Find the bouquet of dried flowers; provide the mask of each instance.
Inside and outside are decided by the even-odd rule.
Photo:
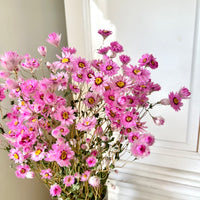
[[[154,142],[154,136],[148,132],[144,119],[145,115],[149,113],[156,125],[163,125],[164,118],[151,115],[151,109],[158,105],[171,105],[177,112],[183,104],[181,100],[189,98],[191,92],[183,86],[178,93],[171,92],[167,98],[154,103],[150,102],[149,97],[152,93],[161,89],[160,85],[151,81],[150,72],[158,67],[158,63],[153,55],[145,54],[140,58],[137,65],[130,65],[131,58],[123,53],[123,46],[116,41],[97,49],[101,58],[90,61],[84,58],[75,56],[76,48],[60,47],[61,34],[53,33],[48,36],[47,42],[58,48],[61,53],[57,57],[57,61],[50,63],[45,60],[47,52],[46,47],[40,46],[38,50],[43,59],[35,59],[29,55],[21,56],[14,52],[6,52],[0,59],[1,66],[5,69],[0,74],[3,81],[0,86],[0,102],[9,97],[12,107],[11,112],[0,106],[1,118],[6,121],[7,128],[1,123],[0,131],[4,139],[1,143],[3,149],[7,150],[14,165],[16,176],[20,178],[31,178],[35,176],[39,177],[49,189],[51,196],[65,200],[72,199],[103,199],[106,191],[106,182],[110,173],[115,167],[116,161],[120,159],[121,152],[130,151],[134,159],[141,158],[150,155],[150,147]],[[48,67],[50,75],[39,79],[36,75],[37,69]],[[99,34],[103,37],[103,42],[113,32],[105,30],[99,30]],[[23,77],[25,72],[31,74],[30,78]]]

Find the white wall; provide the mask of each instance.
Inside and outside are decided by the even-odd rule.
[[[25,55],[23,54],[28,53],[34,57],[38,59],[39,55],[37,51],[37,47],[41,45],[46,45],[48,48],[48,56],[49,60],[55,59],[55,49],[44,41],[51,32],[58,32],[62,33],[62,45],[67,45],[66,34],[65,18],[64,9],[64,5],[63,0],[16,0],[0,0],[0,55],[2,55],[7,51],[16,51],[20,54]],[[32,180],[23,180],[16,177],[13,170],[9,168],[10,163],[11,163],[7,155],[7,153],[0,150],[0,200],[46,200],[50,199],[49,195],[49,191],[36,179]]]

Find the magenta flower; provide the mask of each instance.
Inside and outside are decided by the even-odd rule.
[[[137,125],[136,124],[137,115],[135,115],[131,112],[126,112],[122,117],[122,123],[125,128],[130,128]]]
[[[139,141],[142,143],[144,143],[148,145],[148,146],[152,146],[153,145],[155,141],[155,137],[151,134],[141,134],[139,138]]]
[[[154,55],[150,55],[149,67],[152,69],[154,69],[158,68],[158,63],[154,57],[152,56]]]
[[[4,91],[5,91],[5,88],[0,85],[0,101],[1,101],[6,98]]]
[[[65,136],[69,133],[69,129],[67,127],[63,126],[60,126],[56,127],[56,128],[52,130],[52,136],[56,138],[60,138],[61,136]]]
[[[69,187],[74,184],[75,180],[74,176],[68,175],[69,176],[65,176],[63,180],[63,184],[64,183],[66,187]]]
[[[130,58],[129,56],[125,55],[121,55],[119,58],[123,65],[125,65],[129,63],[131,59]]]
[[[60,196],[60,195],[62,191],[61,187],[56,183],[53,185],[51,185],[50,190],[50,195],[53,196]]]
[[[71,84],[69,84],[70,89],[75,93],[79,93],[80,91],[80,90],[77,85]]]
[[[15,173],[18,178],[23,178],[24,179],[25,178],[27,173],[29,172],[30,168],[27,164],[23,165],[19,165],[18,164],[17,169]]]
[[[183,103],[180,101],[182,100],[179,94],[177,93],[174,94],[172,91],[169,95],[169,99],[171,107],[176,111],[179,111],[181,106],[183,106]]]
[[[97,159],[95,157],[91,156],[86,159],[86,164],[87,162],[88,167],[94,167],[96,165],[97,161]]]
[[[98,33],[105,39],[110,35],[112,34],[112,31],[106,30],[104,29],[100,29],[99,31],[98,29]]]
[[[98,94],[89,92],[85,95],[85,98],[84,103],[88,106],[86,107],[91,108],[95,106],[99,102],[99,98],[100,99]]]
[[[18,55],[16,52],[15,52],[9,51],[11,52],[6,52],[5,55],[0,58],[0,60],[2,67],[8,70],[9,71],[18,71],[19,67],[20,64],[23,59],[23,57]]]
[[[133,143],[134,141],[139,139],[140,133],[138,132],[131,132],[128,134],[128,138],[129,142]]]
[[[110,44],[110,49],[115,53],[119,53],[123,52],[123,46],[121,45],[116,41],[115,41],[111,43]]]
[[[82,131],[86,131],[90,130],[95,127],[95,126],[97,122],[95,117],[91,118],[87,117],[88,118],[82,118],[82,119],[76,126],[77,129]]]
[[[22,66],[22,67],[32,70],[37,69],[40,65],[38,61],[39,60],[37,60],[33,58],[27,58],[26,62],[25,62],[21,64]]]
[[[49,179],[50,180],[52,176],[51,170],[49,167],[48,169],[42,170],[41,170],[40,174],[42,177],[40,178],[45,179]]]
[[[143,56],[139,59],[138,63],[139,61],[139,66],[145,66],[149,64],[150,60],[150,55],[149,54],[146,54],[142,55]]]
[[[109,59],[106,59],[105,63],[103,63],[100,67],[100,69],[105,75],[112,76],[116,74],[118,73],[116,72],[118,72],[120,68],[119,67],[116,63]]]
[[[54,33],[52,33],[48,35],[48,39],[46,41],[54,46],[59,47],[59,45],[61,38],[61,34],[53,32]]]

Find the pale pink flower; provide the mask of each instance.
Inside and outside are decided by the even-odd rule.
[[[19,67],[20,64],[23,59],[23,57],[18,55],[16,52],[15,52],[9,51],[11,52],[5,52],[5,55],[0,58],[0,60],[2,67],[8,70],[9,71],[18,71]]]
[[[5,79],[5,80],[9,78],[11,74],[9,73],[11,72],[5,71],[0,71],[0,78]]]
[[[88,180],[88,179],[90,175],[90,171],[88,170],[84,172],[81,176],[81,180],[79,181],[83,181],[83,182]]]
[[[138,140],[135,140],[131,147],[131,151],[133,155],[137,158],[142,158],[147,156],[151,153],[150,152],[148,145],[144,143],[142,143]]]
[[[11,149],[10,152],[11,153],[7,156],[9,156],[11,160],[12,158],[15,162],[16,163],[21,163],[22,164],[24,160],[24,157],[21,151],[16,149]]]
[[[95,176],[91,176],[93,177],[90,177],[88,182],[90,182],[88,183],[94,187],[98,187],[100,185],[100,181],[99,177]]]
[[[69,129],[67,127],[63,126],[60,126],[56,127],[56,128],[52,130],[52,136],[56,138],[60,138],[61,136],[65,136],[69,133]]]
[[[153,117],[153,120],[155,124],[159,126],[160,125],[164,125],[165,119],[161,116],[157,116],[159,117]]]
[[[142,143],[144,143],[148,145],[148,146],[152,146],[154,144],[155,140],[155,138],[152,134],[148,133],[146,134],[141,134],[139,138],[139,142]]]
[[[170,105],[170,100],[167,98],[162,99],[160,102],[162,105]]]
[[[86,131],[90,130],[95,127],[95,126],[97,122],[95,117],[91,118],[87,117],[88,118],[82,118],[82,119],[76,126],[77,129],[82,131]]]
[[[137,141],[140,135],[140,133],[138,132],[131,132],[128,134],[128,138],[129,142],[133,143],[136,139]]]
[[[47,52],[47,50],[45,46],[39,46],[38,49],[39,54],[44,57],[46,56]]]
[[[53,185],[51,185],[50,190],[50,195],[53,196],[60,196],[60,195],[62,191],[61,187],[56,183]]]
[[[40,65],[38,61],[39,60],[37,60],[33,58],[28,58],[25,62],[21,64],[22,66],[22,67],[32,70],[37,69]]]
[[[74,176],[68,175],[69,176],[65,176],[63,180],[63,184],[64,183],[66,187],[69,187],[74,184],[75,181]]]
[[[45,179],[49,179],[50,180],[52,176],[51,169],[49,168],[47,169],[41,170],[40,174],[42,177],[40,178]]]
[[[1,101],[6,98],[5,93],[4,94],[5,89],[3,86],[2,88],[0,84],[0,101]]]
[[[183,87],[178,91],[180,92],[178,92],[181,98],[184,99],[189,99],[191,94],[189,90],[187,89],[189,88]]]
[[[52,33],[48,35],[48,39],[46,41],[51,44],[57,47],[59,47],[59,45],[61,38],[61,34],[53,32],[54,33]]]
[[[26,178],[31,179],[33,179],[35,177],[35,173],[32,171],[28,171],[26,174]]]

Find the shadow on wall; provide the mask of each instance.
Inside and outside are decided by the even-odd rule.
[[[48,51],[47,56],[48,60],[52,61],[56,59],[56,49],[45,42],[46,39],[50,33],[54,32],[58,32],[62,34],[62,46],[67,46],[66,31],[64,7],[64,3],[63,0],[36,0],[32,1],[20,0],[17,1],[13,0],[1,1],[0,12],[0,21],[1,27],[0,38],[0,55],[2,55],[7,51],[16,51],[19,55],[29,54],[35,58],[39,58],[40,56],[37,51],[38,46],[43,45],[47,46]],[[50,199],[49,192],[44,185],[39,182],[36,178],[32,180],[23,180],[16,177],[14,170],[9,167],[11,163],[7,155],[7,152],[0,150],[0,191],[1,195],[0,199],[9,200],[46,200]],[[3,106],[9,107],[9,101],[8,104]]]

